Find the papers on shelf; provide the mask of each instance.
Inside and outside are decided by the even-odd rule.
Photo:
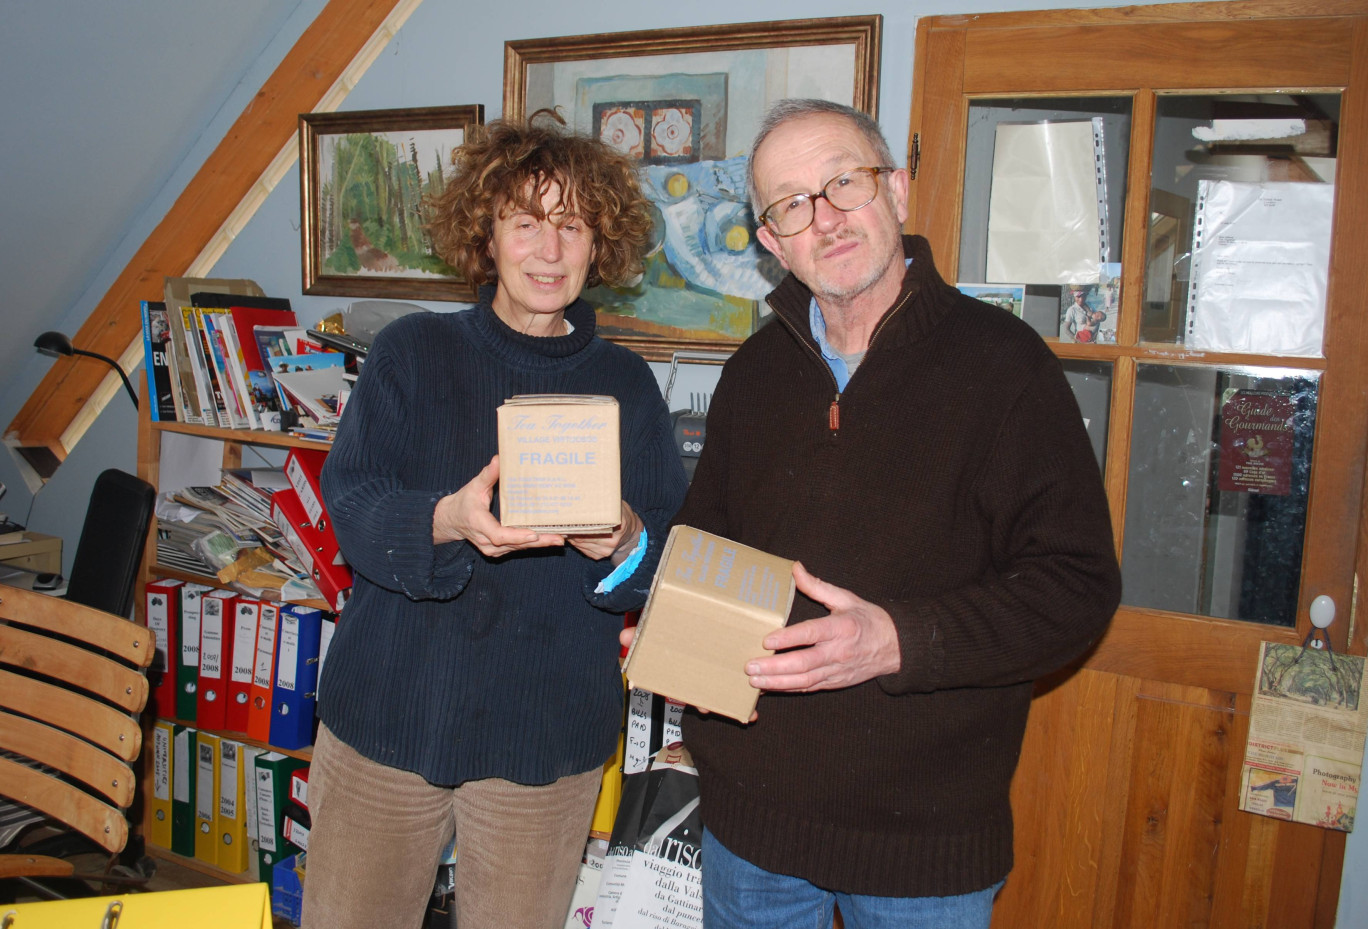
[[[1322,348],[1334,188],[1329,184],[1290,182],[1248,182],[1200,180],[1194,227],[1186,346],[1194,349],[1307,356],[1321,356]]]
[[[319,424],[337,423],[338,419],[338,394],[346,387],[341,366],[330,366],[284,373],[280,372],[273,373],[277,384]]]

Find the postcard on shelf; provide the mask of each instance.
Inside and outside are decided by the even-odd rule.
[[[619,429],[619,411],[616,399],[606,395],[518,395],[506,401],[497,411],[500,461],[499,514],[501,524],[552,532],[589,533],[610,530],[621,521]]]
[[[791,561],[689,526],[675,525],[670,533],[623,668],[630,685],[748,723],[759,694],[743,671],[747,660],[772,654],[761,645],[767,634],[785,625],[795,593]]]
[[[961,293],[1004,310],[1018,317],[1022,317],[1025,297],[1025,284],[957,283],[956,287]]]

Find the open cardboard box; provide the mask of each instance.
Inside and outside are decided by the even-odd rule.
[[[500,522],[505,526],[571,534],[586,534],[611,530],[621,522],[619,423],[618,402],[609,395],[518,395],[506,401],[497,411],[500,464],[499,492]]]
[[[744,667],[749,660],[773,653],[761,645],[768,633],[785,625],[794,596],[793,562],[691,527],[678,525],[671,530],[623,669],[631,685],[747,723],[760,693],[750,685]]]

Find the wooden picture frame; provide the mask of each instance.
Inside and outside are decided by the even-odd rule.
[[[676,350],[731,352],[769,316],[763,299],[783,277],[782,266],[758,244],[746,187],[746,159],[759,122],[770,105],[785,97],[817,97],[851,105],[877,119],[882,16],[868,15],[523,40],[506,42],[503,113],[515,120],[544,109],[555,109],[576,132],[601,138],[641,161],[642,182],[658,220],[642,281],[628,288],[592,288],[583,295],[597,309],[599,335],[627,345],[650,360],[668,361]]]
[[[422,226],[426,220],[426,198],[440,190],[453,149],[464,143],[466,128],[483,123],[483,105],[303,114],[299,118],[303,293],[310,294],[449,301],[474,301],[477,289],[431,251],[431,239]]]

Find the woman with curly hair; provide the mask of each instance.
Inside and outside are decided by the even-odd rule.
[[[479,303],[467,312],[409,314],[386,327],[374,341],[322,474],[323,493],[343,552],[355,573],[355,588],[333,640],[319,694],[320,727],[311,767],[309,804],[312,821],[303,918],[305,927],[420,926],[443,849],[455,838],[457,921],[461,929],[562,927],[573,889],[605,761],[614,754],[622,716],[622,684],[617,660],[621,613],[641,605],[686,483],[657,381],[639,356],[595,336],[595,314],[579,293],[599,280],[622,284],[638,273],[651,221],[631,163],[597,141],[576,137],[555,126],[498,122],[469,133],[429,226],[443,258],[481,286]],[[491,507],[498,476],[496,409],[507,397],[529,393],[611,394],[620,405],[622,520],[610,534],[574,536],[503,527]]]

